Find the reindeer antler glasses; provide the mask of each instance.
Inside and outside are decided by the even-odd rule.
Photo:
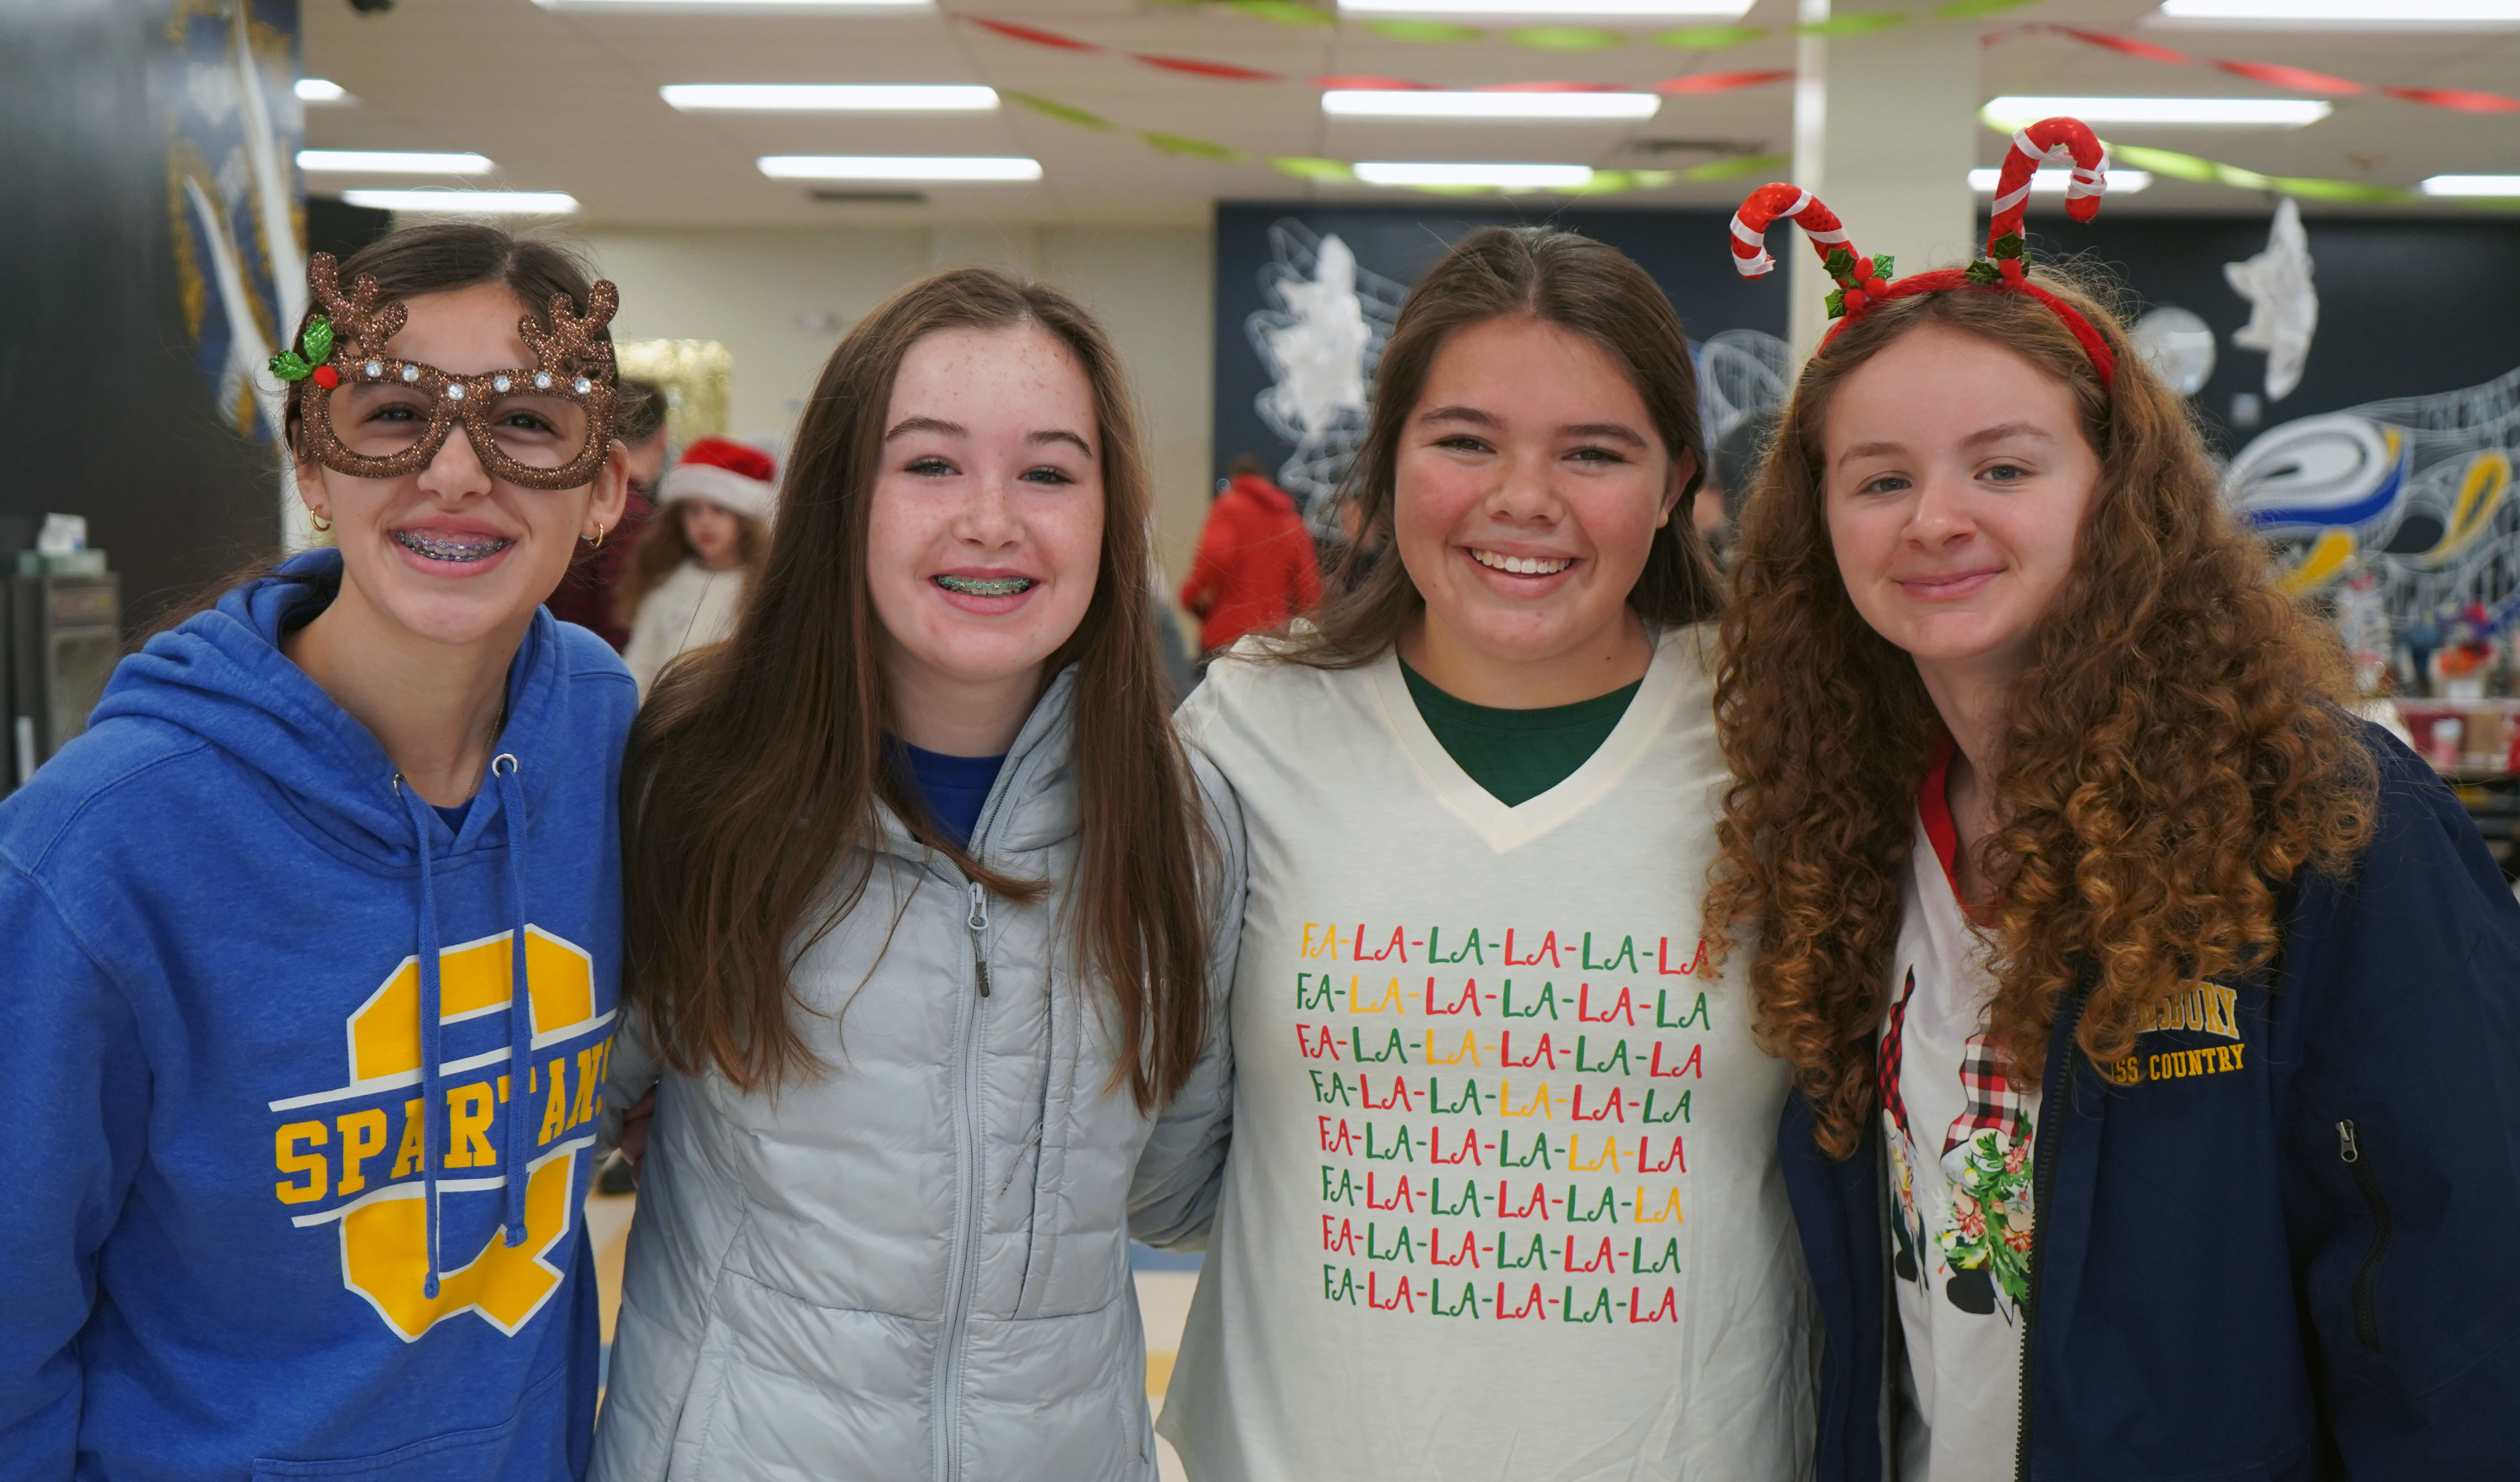
[[[463,377],[384,354],[384,346],[406,323],[403,303],[379,304],[377,282],[362,276],[344,295],[333,256],[317,252],[308,261],[309,288],[324,312],[309,321],[299,352],[275,355],[271,369],[284,380],[305,382],[301,411],[308,447],[325,466],[353,476],[384,478],[412,472],[430,463],[459,420],[475,454],[492,475],[520,486],[544,489],[573,488],[590,482],[608,452],[616,391],[612,348],[602,333],[617,307],[617,290],[608,280],[594,283],[584,317],[577,316],[566,294],[553,295],[548,331],[528,317],[519,322],[519,336],[535,358],[531,366]]]

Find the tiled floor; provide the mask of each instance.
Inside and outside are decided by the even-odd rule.
[[[1147,1337],[1148,1368],[1147,1382],[1149,1401],[1159,1412],[1196,1281],[1195,1259],[1165,1258],[1140,1247],[1135,1278]],[[610,1196],[593,1194],[585,1205],[586,1231],[593,1249],[602,1303],[602,1337],[608,1358],[619,1302],[626,1238],[636,1205],[636,1195]],[[1170,1444],[1158,1439],[1159,1460],[1163,1482],[1184,1482],[1185,1473]]]

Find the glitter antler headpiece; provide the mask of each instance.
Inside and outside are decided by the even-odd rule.
[[[424,364],[385,357],[385,346],[407,322],[406,305],[383,301],[376,280],[362,275],[344,293],[334,256],[316,252],[308,261],[309,292],[323,311],[309,319],[298,350],[274,356],[270,368],[281,380],[306,382],[301,403],[309,450],[326,466],[358,477],[395,477],[428,466],[459,420],[483,466],[500,478],[533,489],[573,488],[587,484],[609,452],[616,372],[607,327],[618,307],[618,292],[608,280],[592,284],[584,315],[577,314],[567,293],[555,293],[548,306],[548,329],[529,315],[518,321],[518,335],[535,362],[514,370],[460,376]],[[354,435],[359,447],[345,445],[332,418],[332,399],[354,389],[426,398],[425,424],[414,422],[409,405],[398,420],[363,424]]]
[[[1787,184],[1764,185],[1745,201],[1731,225],[1735,267],[1743,277],[1763,276],[1777,265],[1764,247],[1764,232],[1778,217],[1793,220],[1804,230],[1837,288],[1827,301],[1834,324],[1819,347],[1823,353],[1838,332],[1882,301],[1964,288],[2026,292],[2046,305],[2081,343],[2104,385],[2114,381],[2114,357],[2104,338],[2079,312],[2046,289],[2027,280],[2021,224],[2035,172],[2044,160],[2057,157],[2075,167],[2066,204],[2072,218],[2087,222],[2094,218],[2106,182],[2106,153],[2083,120],[2060,116],[2042,120],[2016,132],[2001,173],[1985,255],[1963,269],[1935,270],[1892,281],[1893,257],[1859,255],[1840,220],[1809,193]]]

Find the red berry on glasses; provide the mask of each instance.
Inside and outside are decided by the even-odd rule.
[[[338,374],[335,368],[328,364],[316,368],[312,373],[311,379],[319,385],[329,390],[338,386],[339,380]]]

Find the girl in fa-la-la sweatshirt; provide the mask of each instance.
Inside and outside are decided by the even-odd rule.
[[[0,807],[0,1116],[12,1133],[11,1194],[0,1209],[0,1478],[130,1481],[353,1476],[413,1482],[578,1476],[590,1452],[598,1355],[595,1292],[580,1216],[613,1015],[620,929],[614,792],[635,692],[603,641],[539,610],[577,544],[620,516],[624,478],[597,398],[539,397],[492,408],[488,433],[445,423],[432,454],[421,392],[556,374],[519,338],[518,320],[558,337],[587,323],[546,309],[556,295],[591,316],[604,299],[561,253],[477,227],[396,233],[344,264],[343,286],[372,277],[407,323],[375,324],[358,289],[319,292],[320,322],[361,353],[329,364],[314,333],[299,340],[341,385],[328,407],[291,406],[297,446],[327,418],[330,460],[423,461],[399,473],[346,475],[310,453],[297,467],[299,495],[338,541],[237,587],[120,664],[88,728]],[[377,395],[348,394],[371,358]]]
[[[1184,734],[1231,784],[1247,832],[1249,884],[1230,1009],[1237,1083],[1221,1202],[1161,1423],[1196,1476],[1275,1482],[1327,1477],[1779,1479],[1801,1475],[1810,1452],[1809,1308],[1774,1144],[1786,1079],[1750,1039],[1741,1000],[1706,977],[1697,909],[1726,778],[1709,708],[1713,569],[1682,505],[1704,458],[1688,348],[1664,295],[1632,261],[1568,233],[1495,229],[1471,235],[1414,291],[1381,363],[1374,423],[1355,474],[1367,524],[1397,553],[1328,606],[1316,631],[1238,645],[1182,708]]]

